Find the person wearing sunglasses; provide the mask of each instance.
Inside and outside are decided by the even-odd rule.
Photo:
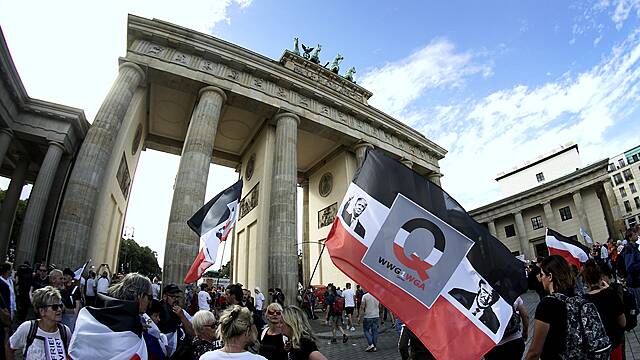
[[[259,354],[270,360],[278,360],[287,359],[287,354],[288,348],[287,346],[288,338],[282,334],[282,315],[283,307],[278,303],[274,302],[267,306],[266,312],[267,326],[262,331],[260,335],[260,347]]]
[[[166,335],[169,343],[169,356],[186,359],[191,356],[191,342],[194,335],[195,335],[192,324],[192,318],[180,305],[183,300],[183,291],[175,284],[169,284],[164,287],[162,294],[162,311],[160,314],[160,320],[157,325],[161,332]]]
[[[191,359],[196,360],[200,359],[200,356],[206,352],[216,350],[222,348],[223,346],[222,340],[217,339],[216,330],[218,325],[215,316],[211,311],[205,310],[200,310],[193,315],[192,322],[195,334],[192,344],[193,354]]]
[[[58,290],[51,286],[46,286],[36,290],[32,293],[32,304],[38,319],[23,322],[11,337],[9,342],[12,350],[22,349],[25,359],[29,360],[34,359],[46,359],[46,353],[50,350],[50,346],[62,348],[66,356],[68,352],[68,345],[72,335],[69,327],[61,323],[62,313],[64,306],[61,301],[61,296]]]

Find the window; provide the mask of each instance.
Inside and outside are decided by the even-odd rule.
[[[640,161],[640,156],[637,154],[633,154],[632,157],[633,162],[637,162]]]
[[[572,219],[572,215],[569,207],[568,206],[560,209],[559,210],[560,216],[562,221],[566,221],[567,220]]]
[[[633,180],[633,176],[630,169],[627,169],[623,171],[623,175],[626,182],[627,181]]]
[[[541,216],[536,216],[532,218],[531,217],[531,221],[533,230],[541,229],[543,226],[542,220]]]
[[[621,196],[622,197],[626,197],[627,195],[626,191],[624,187],[620,187],[619,189]]]
[[[620,167],[624,167],[625,166],[625,162],[624,159],[619,159],[618,162]]]
[[[512,224],[504,227],[505,233],[507,238],[510,237],[512,237],[516,235],[514,225]]]
[[[631,193],[636,193],[637,191],[636,187],[634,183],[630,183],[629,186]]]
[[[545,179],[543,173],[541,172],[536,174],[536,178],[538,182],[543,182]]]
[[[614,179],[615,185],[618,185],[623,183],[624,182],[620,173],[614,175]]]
[[[625,202],[624,200],[624,205],[626,212],[631,212],[632,210],[632,208],[629,201],[627,199]]]
[[[627,219],[627,228],[630,228],[636,225],[636,221],[635,217],[630,217],[632,218]]]
[[[636,208],[636,209],[640,209],[640,197],[635,197],[634,200]]]

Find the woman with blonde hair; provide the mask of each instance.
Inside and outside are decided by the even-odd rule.
[[[220,317],[217,333],[219,338],[224,342],[224,348],[207,352],[200,357],[200,360],[220,360],[232,358],[238,360],[267,360],[262,356],[253,354],[245,350],[247,346],[253,344],[256,339],[256,335],[253,330],[253,320],[251,312],[246,308],[237,305],[233,305],[226,309]]]
[[[287,360],[287,352],[290,348],[284,348],[288,338],[282,334],[282,317],[283,307],[278,303],[274,302],[267,306],[266,310],[267,326],[260,332],[260,347],[259,354],[270,360]]]
[[[287,306],[284,310],[282,318],[283,320],[282,332],[289,338],[290,348],[288,355],[288,360],[328,360],[318,349],[316,342],[317,340],[312,330],[304,311],[296,306]]]

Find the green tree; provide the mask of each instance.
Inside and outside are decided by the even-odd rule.
[[[224,266],[223,264],[219,270],[210,270],[204,273],[202,277],[215,278],[229,278],[230,276],[230,261],[228,261]]]
[[[119,270],[126,273],[133,272],[137,272],[147,276],[150,278],[156,277],[161,278],[162,272],[157,260],[157,253],[146,246],[142,247],[132,239],[122,239],[120,245],[118,261],[119,265]]]
[[[14,262],[15,260],[15,256],[16,246],[18,238],[22,225],[25,213],[28,200],[19,200],[17,205],[16,212],[12,229],[10,236],[9,243],[8,252],[6,255],[9,261]],[[6,190],[0,190],[0,207],[3,205],[6,194]],[[1,255],[4,256],[4,254]]]

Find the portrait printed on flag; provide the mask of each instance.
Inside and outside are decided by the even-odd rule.
[[[358,235],[362,238],[365,238],[366,231],[361,221],[361,217],[360,217],[367,207],[367,203],[366,199],[362,197],[357,197],[354,201],[354,197],[352,195],[346,202],[342,210],[341,217],[350,228]]]
[[[478,289],[475,291],[471,291],[459,288],[454,288],[448,292],[449,294],[467,309],[471,311],[471,314],[475,316],[494,333],[497,333],[500,326],[500,323],[492,307],[499,300],[499,296],[497,292],[489,286],[485,280],[481,279],[478,283]]]

